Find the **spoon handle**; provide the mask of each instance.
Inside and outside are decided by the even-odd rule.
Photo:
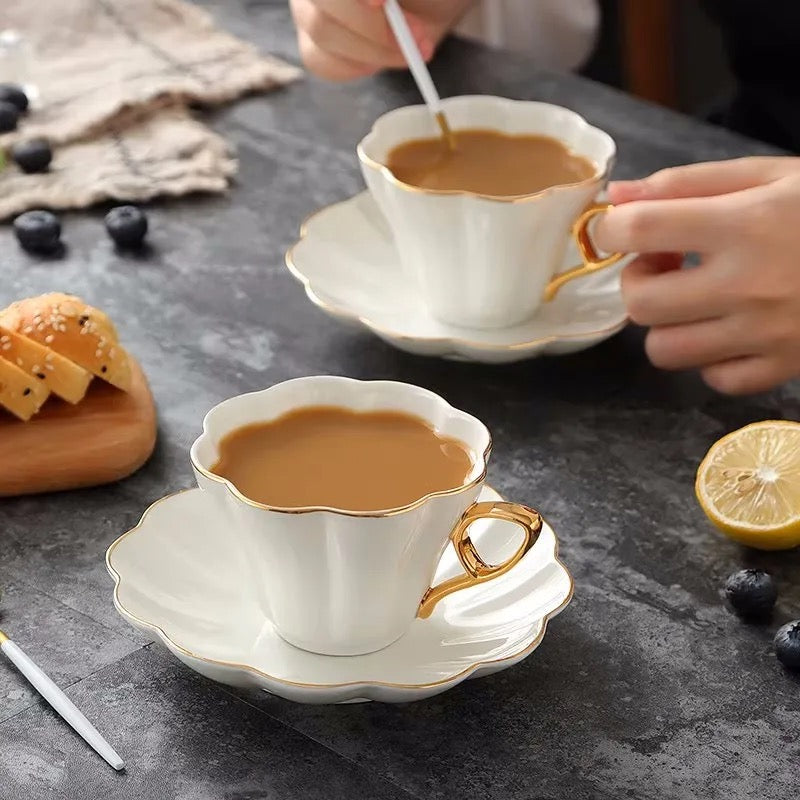
[[[424,100],[434,115],[441,112],[441,101],[428,69],[410,30],[404,15],[397,0],[386,0],[384,8],[386,16]]]
[[[116,770],[122,770],[125,764],[121,758],[95,728],[49,677],[13,642],[0,633],[0,648],[11,661],[44,698],[75,731],[105,760]]]

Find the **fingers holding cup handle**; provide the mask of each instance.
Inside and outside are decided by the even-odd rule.
[[[542,518],[535,510],[515,502],[476,502],[464,513],[454,529],[450,537],[465,573],[445,581],[427,590],[420,603],[417,614],[420,619],[428,619],[438,602],[448,595],[465,588],[483,583],[505,574],[518,564],[539,538],[543,524]],[[524,537],[522,543],[511,557],[501,564],[493,565],[487,564],[480,555],[469,536],[469,530],[472,524],[481,519],[493,519],[516,523],[523,531]]]
[[[577,218],[572,227],[572,234],[582,259],[583,263],[554,276],[547,285],[544,292],[544,301],[549,302],[553,300],[560,289],[567,283],[577,278],[583,277],[609,267],[620,261],[626,254],[619,252],[601,256],[593,242],[589,230],[589,224],[595,217],[608,211],[612,206],[606,203],[595,203],[590,206]]]

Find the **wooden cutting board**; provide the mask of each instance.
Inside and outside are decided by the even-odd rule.
[[[131,392],[125,393],[97,379],[93,381],[84,399],[75,406],[51,397],[37,415],[29,422],[22,422],[0,411],[0,496],[11,496],[92,486],[116,481],[133,473],[145,463],[154,449],[156,438],[156,415],[153,399],[145,376],[138,363],[131,359],[133,379]]]

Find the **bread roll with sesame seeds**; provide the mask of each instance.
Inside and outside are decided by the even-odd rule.
[[[91,373],[44,345],[17,333],[0,325],[0,358],[13,364],[43,383],[51,393],[72,404],[80,402],[84,397],[92,379]]]
[[[131,368],[127,352],[119,345],[117,332],[107,315],[74,296],[60,293],[52,293],[19,301],[0,312],[0,326],[32,341],[65,358],[92,374],[126,392],[131,389]]]
[[[33,415],[37,413],[49,396],[49,389],[40,381],[14,364],[0,359],[0,405],[22,421],[28,421]]]

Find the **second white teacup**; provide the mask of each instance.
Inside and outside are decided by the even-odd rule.
[[[452,129],[490,129],[507,134],[545,135],[561,141],[570,151],[589,160],[597,169],[588,179],[575,183],[554,186],[527,196],[497,197],[461,191],[424,189],[400,181],[386,166],[389,153],[400,144],[439,135],[435,122],[426,106],[406,106],[379,117],[371,132],[358,144],[358,155],[367,185],[391,228],[405,272],[415,282],[432,315],[445,323],[468,328],[505,328],[532,318],[541,303],[551,299],[565,282],[613,265],[622,254],[599,255],[592,245],[586,228],[591,218],[607,207],[596,202],[608,179],[616,151],[613,139],[568,109],[547,103],[518,101],[488,96],[462,96],[445,100],[443,107]],[[571,235],[575,238],[584,263],[563,271],[563,262]]]

